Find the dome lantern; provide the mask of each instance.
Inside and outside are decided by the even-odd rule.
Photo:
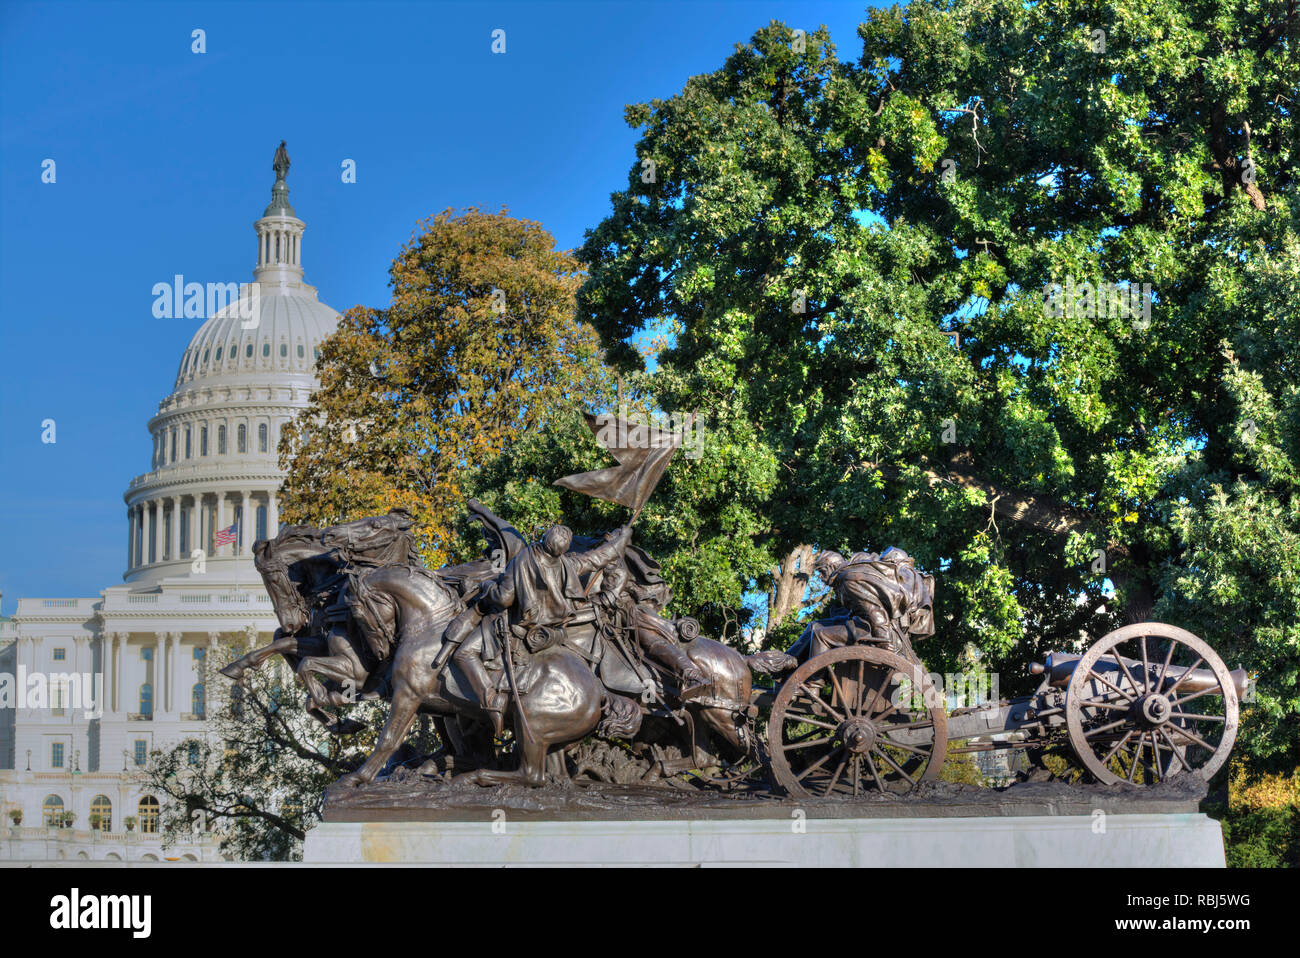
[[[283,139],[275,154],[272,167],[277,176],[272,189],[272,199],[262,216],[254,225],[258,236],[258,252],[254,278],[258,283],[276,285],[301,282],[303,277],[301,258],[301,238],[305,228],[304,222],[297,218],[288,198],[289,189],[286,182],[291,162]]]

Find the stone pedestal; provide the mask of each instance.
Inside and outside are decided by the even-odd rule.
[[[326,822],[308,832],[304,858],[307,863],[384,863],[456,866],[741,866],[854,867],[1224,867],[1224,852],[1219,824],[1201,814],[1107,816],[1103,832],[1091,817],[939,818],[792,820],[588,821],[511,821],[508,817],[472,822]]]
[[[1205,783],[1191,780],[1147,788],[1093,786],[1019,785],[997,790],[939,783],[907,796],[871,796],[859,801],[799,801],[760,795],[740,797],[610,785],[541,790],[457,788],[418,780],[327,792],[323,822],[307,834],[304,861],[319,864],[385,863],[454,866],[609,866],[990,867],[1223,867],[1225,862],[1220,825],[1197,810]]]

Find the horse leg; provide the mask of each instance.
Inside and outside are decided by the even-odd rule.
[[[321,706],[332,705],[341,706],[355,703],[357,699],[356,691],[365,683],[368,676],[364,671],[358,674],[356,664],[349,658],[342,656],[315,656],[303,660],[298,669],[298,676],[307,687],[314,701]],[[350,683],[352,687],[352,694],[327,692],[316,678],[318,675],[346,686]]]
[[[520,739],[521,749],[520,767],[515,770],[494,770],[482,769],[471,771],[457,778],[471,781],[482,786],[489,786],[505,784],[523,784],[533,787],[545,786],[548,745],[544,742],[524,742]]]
[[[238,682],[248,670],[256,671],[274,654],[298,655],[298,638],[294,636],[285,636],[265,646],[250,652],[220,670],[220,674]]]
[[[567,765],[565,750],[557,748],[549,752],[546,758],[547,775],[561,782],[570,782]]]
[[[361,768],[345,775],[339,780],[341,785],[358,786],[372,782],[378,773],[401,745],[414,723],[420,704],[420,695],[413,689],[403,683],[395,690],[388,719],[374,751]]]

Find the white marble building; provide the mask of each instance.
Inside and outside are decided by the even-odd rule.
[[[251,560],[251,544],[279,527],[277,493],[283,475],[276,461],[280,430],[305,404],[316,383],[313,368],[320,342],[335,329],[339,317],[303,279],[301,240],[305,225],[292,210],[284,177],[277,175],[271,203],[255,224],[257,242],[255,308],[248,319],[232,308],[204,321],[182,356],[174,387],[147,426],[153,442],[150,469],[130,481],[126,491],[126,566],[123,583],[86,598],[21,598],[13,617],[0,620],[0,860],[210,860],[218,855],[211,836],[191,836],[164,850],[156,827],[158,800],[136,778],[150,751],[206,735],[206,719],[214,695],[205,661],[213,648],[232,639],[269,641],[278,623]],[[88,719],[79,702],[30,696],[5,708],[2,682],[40,674],[89,673],[103,680],[102,716]],[[217,532],[234,525],[235,542],[217,546]]]

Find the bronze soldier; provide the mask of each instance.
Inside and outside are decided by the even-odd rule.
[[[837,614],[812,623],[786,652],[768,651],[748,656],[751,667],[760,672],[777,673],[790,670],[799,663],[836,647],[863,642],[880,642],[910,658],[915,658],[910,637],[933,635],[933,616],[934,576],[916,571],[913,558],[902,549],[890,547],[882,553],[858,552],[847,561],[840,553],[830,550],[818,553],[813,568],[834,592],[843,609]]]
[[[497,657],[496,639],[491,630],[483,627],[484,617],[503,613],[511,634],[526,640],[534,652],[551,642],[551,630],[562,629],[581,607],[591,603],[581,576],[603,569],[619,557],[631,536],[628,525],[607,536],[605,544],[585,552],[569,552],[573,534],[566,526],[558,525],[547,529],[540,542],[527,546],[511,559],[500,576],[480,590],[479,598],[449,625],[432,667],[439,673],[449,659],[454,661],[464,675],[479,706],[490,714],[496,733],[500,735],[506,692],[497,689],[484,663]]]
[[[658,614],[671,600],[671,588],[656,574],[652,582],[637,582],[630,573],[626,556],[606,570],[602,587],[595,600],[597,606],[607,616],[615,620],[613,625],[627,628],[636,643],[649,658],[679,678],[681,690],[680,697],[686,699],[702,691],[707,685],[707,678],[677,643],[675,624]]]

